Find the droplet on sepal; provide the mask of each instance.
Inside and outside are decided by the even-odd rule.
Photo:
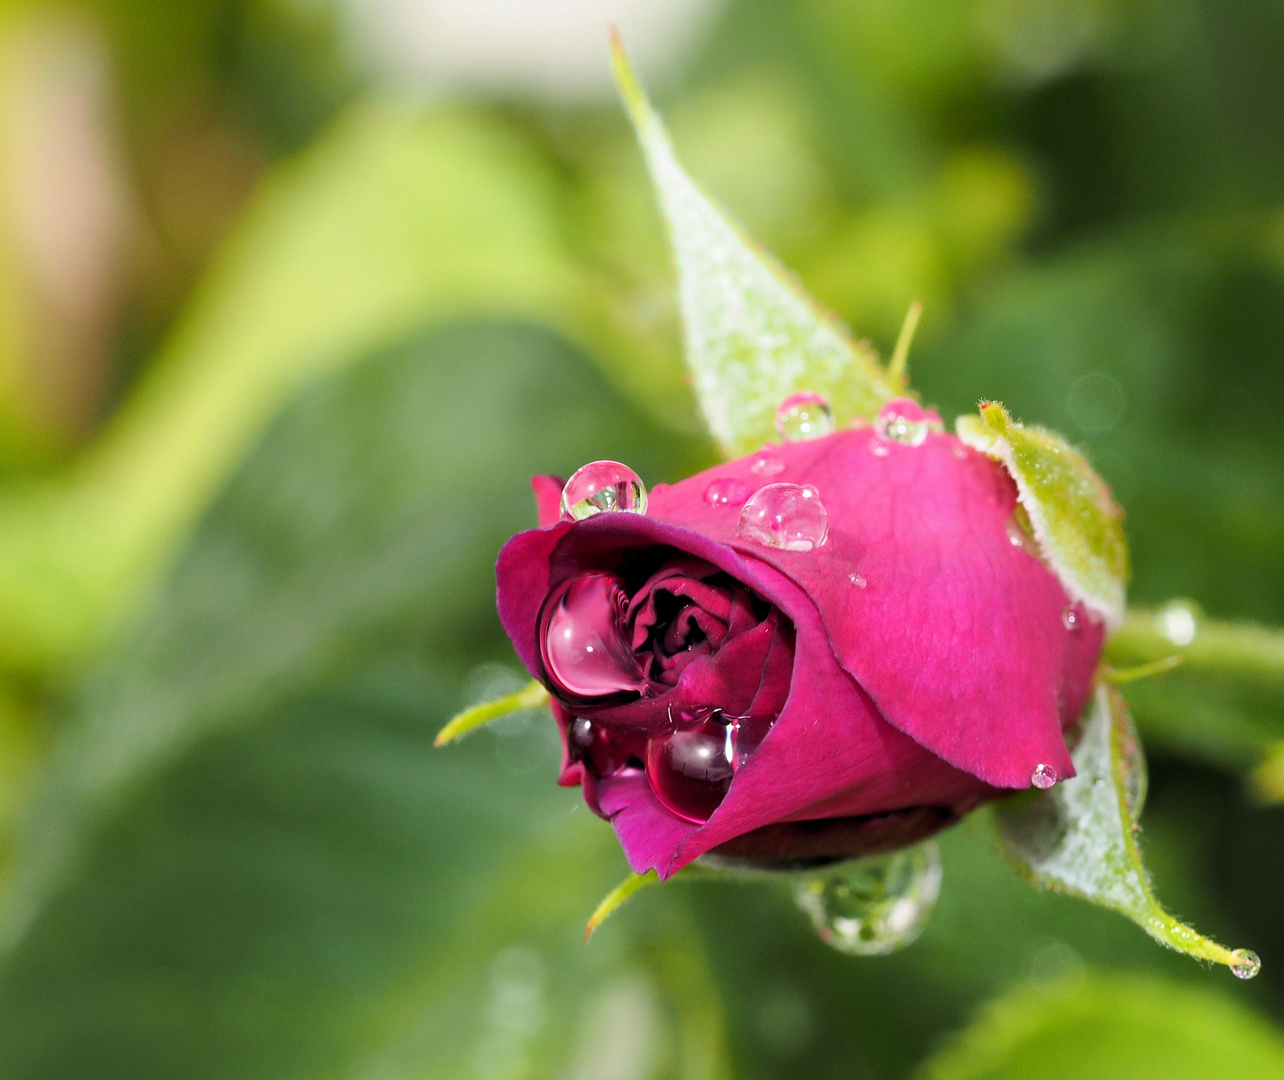
[[[925,442],[929,433],[943,431],[943,424],[932,415],[927,415],[911,403],[895,399],[881,409],[873,423],[877,433],[890,441],[911,446],[920,446]]]
[[[753,490],[746,482],[730,477],[724,477],[711,482],[705,491],[704,496],[705,502],[715,507],[733,507],[742,505],[749,497]]]
[[[785,398],[777,408],[775,416],[775,427],[778,434],[787,441],[803,441],[822,437],[831,434],[834,429],[833,412],[825,398],[811,391],[802,391]]]
[[[827,512],[815,487],[778,482],[761,488],[745,503],[737,529],[737,537],[770,547],[799,552],[810,551],[823,545],[827,537],[828,523]]]
[[[750,471],[756,476],[767,478],[779,475],[785,468],[785,463],[768,451],[763,451],[756,455],[751,462]]]
[[[572,475],[563,488],[561,503],[563,520],[581,520],[606,512],[626,512],[645,514],[647,506],[647,491],[640,477],[627,466],[615,461],[601,460],[584,465]]]
[[[936,845],[930,841],[909,849],[845,864],[830,872],[803,880],[795,888],[795,901],[809,915],[820,938],[837,950],[856,955],[884,955],[911,944],[924,929],[940,893],[941,865]]]
[[[1033,771],[1031,778],[1031,785],[1041,790],[1048,790],[1057,783],[1059,778],[1054,767],[1040,762]]]
[[[1261,970],[1261,960],[1255,952],[1247,949],[1235,949],[1232,954],[1236,962],[1229,967],[1231,971],[1238,979],[1247,980],[1256,977]]]

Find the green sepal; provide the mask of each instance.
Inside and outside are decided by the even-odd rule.
[[[884,402],[904,392],[903,379],[890,376],[867,345],[854,342],[837,322],[820,308],[777,263],[722,213],[681,168],[662,122],[649,103],[617,38],[611,42],[616,78],[636,131],[668,227],[676,266],[688,364],[701,410],[711,433],[730,456],[750,452],[776,436],[773,420],[779,403],[792,393],[808,390],[826,397],[840,426],[858,417],[873,417]]]
[[[1258,961],[1249,952],[1229,950],[1191,929],[1165,912],[1154,897],[1137,842],[1137,821],[1145,796],[1145,766],[1140,746],[1125,703],[1117,691],[1099,685],[1082,722],[1082,734],[1072,756],[1077,774],[1046,791],[1032,791],[997,804],[994,816],[1001,836],[1023,872],[1039,885],[1079,897],[1129,917],[1159,943],[1194,957],[1226,965],[1243,978],[1256,973]]]
[[[435,737],[434,745],[439,747],[453,741],[490,722],[513,712],[540,707],[548,701],[549,693],[537,680],[532,680],[529,684],[517,691],[492,700],[475,705],[459,713],[448,722]]]
[[[658,878],[654,870],[650,870],[643,874],[632,873],[618,885],[602,900],[588,920],[585,931],[585,942],[587,943],[596,929],[612,914],[637,892],[643,888],[658,883]]]
[[[1013,421],[1000,403],[984,402],[978,415],[961,415],[956,422],[957,435],[966,444],[1001,462],[1012,476],[1042,554],[1071,597],[1105,620],[1112,630],[1124,621],[1128,555],[1121,511],[1107,486],[1079,452],[1053,432]]]

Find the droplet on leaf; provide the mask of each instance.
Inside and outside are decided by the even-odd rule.
[[[775,416],[775,427],[778,434],[787,441],[800,441],[818,438],[831,434],[834,429],[834,417],[828,402],[820,395],[810,391],[803,391],[791,395],[784,399],[778,407]]]
[[[572,475],[563,488],[561,506],[563,520],[581,520],[606,512],[626,512],[645,514],[647,506],[647,491],[640,477],[627,466],[615,461],[601,460],[584,465]]]
[[[1232,954],[1237,962],[1229,966],[1231,971],[1238,979],[1247,980],[1256,977],[1261,970],[1261,960],[1255,952],[1247,949],[1236,949]]]
[[[817,932],[824,941],[839,951],[857,955],[884,955],[908,945],[918,937],[930,917],[940,892],[941,868],[937,846],[930,841],[917,847],[883,856],[875,856],[802,881],[795,888],[795,900],[810,917]]]
[[[827,537],[827,512],[815,487],[778,482],[761,488],[745,503],[737,529],[737,536],[766,546],[800,552],[810,551],[823,545]]]

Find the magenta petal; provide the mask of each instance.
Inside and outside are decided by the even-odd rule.
[[[561,496],[565,481],[562,478],[550,475],[537,475],[532,477],[530,482],[536,505],[538,526],[544,527],[554,524],[561,519]]]
[[[649,783],[641,773],[631,772],[601,779],[597,783],[597,798],[603,814],[609,818],[630,866],[636,874],[654,869],[662,880],[677,870],[672,866],[674,854],[683,841],[700,827],[677,817],[663,807],[652,791]]]
[[[712,477],[730,476],[760,486],[745,458],[681,482],[651,500],[650,516],[678,522],[772,564],[803,589],[819,610],[835,656],[868,693],[885,720],[952,764],[998,787],[1024,788],[1037,764],[1050,764],[1062,777],[1074,774],[1064,742],[1058,696],[1067,631],[1060,616],[1068,600],[1057,578],[1028,550],[1013,545],[1006,528],[1015,504],[1015,487],[1001,467],[947,435],[932,433],[920,447],[880,440],[880,454],[872,450],[873,431],[862,429],[770,449],[783,468],[771,481],[814,485],[828,512],[829,538],[824,546],[809,552],[791,552],[754,544],[735,537],[736,515],[707,504],[702,496]]]

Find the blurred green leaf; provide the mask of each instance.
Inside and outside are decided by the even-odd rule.
[[[749,452],[775,437],[774,420],[777,407],[789,394],[806,389],[825,395],[841,424],[859,416],[871,417],[897,391],[869,347],[855,343],[766,254],[754,246],[696,186],[678,163],[664,126],[646,98],[618,42],[615,47],[616,76],[634,123],[668,228],[678,272],[678,289],[686,342],[686,359],[709,431],[730,455]]]
[[[553,725],[524,714],[446,754],[431,747],[439,725],[461,702],[461,675],[485,656],[507,656],[492,611],[494,554],[507,535],[534,522],[529,473],[570,470],[587,457],[623,457],[650,479],[682,469],[685,444],[660,436],[568,347],[532,329],[482,327],[419,336],[309,390],[274,425],[199,528],[143,622],[88,682],[21,837],[0,985],[0,1076],[344,1076],[401,1045],[424,1075],[459,1075],[475,1052],[517,1055],[531,1077],[558,1071],[575,1055],[576,1018],[621,978],[650,1004],[652,1075],[713,1076],[721,1055],[716,996],[709,988],[696,1032],[670,1007],[670,979],[702,979],[679,924],[660,929],[645,955],[622,942],[619,956],[583,952],[583,921],[621,870],[612,834],[554,784],[558,755]],[[539,1023],[504,1019],[503,995],[537,993]],[[508,963],[530,986],[504,990]],[[677,1058],[660,1053],[671,1041],[688,1048]]]
[[[1052,1080],[1219,1080],[1226,1077],[1251,1077],[1262,1080],[1284,1076],[1284,1039],[1265,1021],[1224,996],[1148,978],[1093,975],[1034,991],[1019,987],[986,1007],[973,1025],[937,1055],[917,1074],[920,1080],[1016,1080],[1029,1077]]]

